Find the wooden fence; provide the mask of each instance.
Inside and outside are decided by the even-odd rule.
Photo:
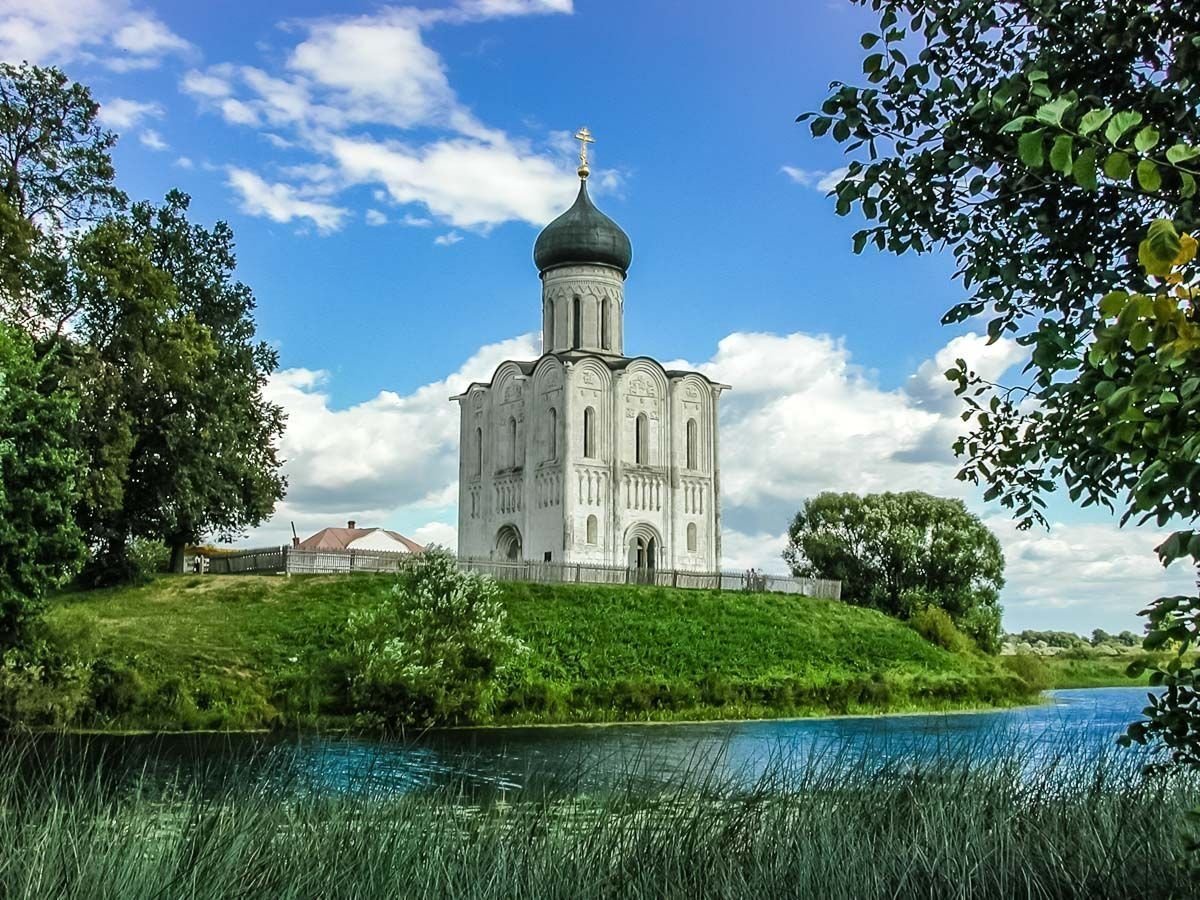
[[[812,597],[839,600],[841,596],[841,581],[764,574],[757,572],[705,572],[686,570],[646,570],[581,563],[564,563],[486,559],[459,557],[459,565],[463,570],[488,575],[497,580],[542,583],[621,584],[651,584],[670,587],[734,591],[750,590],[804,595]],[[209,574],[331,574],[360,572],[379,573],[398,572],[412,554],[380,551],[336,550],[305,550],[287,546],[247,550],[210,558],[207,565]]]

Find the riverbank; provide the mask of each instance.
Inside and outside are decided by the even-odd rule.
[[[930,643],[903,624],[881,614],[842,603],[784,595],[674,590],[654,587],[505,584],[502,597],[510,629],[529,649],[504,677],[497,700],[482,724],[709,720],[1000,707],[1033,701],[1039,689],[994,659],[973,653],[952,653]],[[70,724],[88,729],[370,728],[374,723],[357,713],[347,697],[344,626],[350,615],[379,601],[392,586],[391,578],[368,576],[166,576],[140,587],[64,594],[54,599],[47,618],[58,641],[81,659],[92,661],[88,697]]]

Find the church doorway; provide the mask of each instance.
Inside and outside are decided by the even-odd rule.
[[[505,525],[498,531],[496,543],[496,554],[499,558],[514,561],[520,561],[523,557],[521,536],[519,531],[514,525]]]
[[[635,580],[639,583],[654,583],[660,552],[660,546],[657,536],[647,527],[639,527],[634,530],[629,539],[628,552],[628,567],[634,574]]]

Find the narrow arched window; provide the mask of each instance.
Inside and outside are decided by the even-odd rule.
[[[548,459],[553,460],[557,458],[557,413],[555,408],[551,407],[549,410],[548,421],[548,427],[549,431],[548,438]]]
[[[687,548],[689,552],[696,552],[697,548],[697,528],[695,523],[688,523],[686,534]]]
[[[585,458],[595,458],[595,411],[593,407],[585,407],[583,421],[583,454]]]
[[[548,352],[554,349],[554,331],[555,327],[554,314],[554,302],[551,298],[546,300],[546,316],[544,330],[544,343],[543,352]]]
[[[586,529],[586,534],[587,544],[597,544],[598,521],[596,515],[589,515],[587,520]]]
[[[645,413],[639,413],[635,423],[635,463],[643,465],[648,463],[648,419]]]
[[[511,467],[515,467],[517,464],[517,422],[514,416],[509,419],[509,438],[508,445],[509,455],[508,462]]]
[[[581,300],[577,295],[573,300],[572,312],[573,314],[573,341],[572,345],[575,350],[582,346],[582,327]]]
[[[698,426],[695,418],[689,418],[686,425],[686,467],[693,470],[697,468],[697,452]]]
[[[601,309],[601,343],[602,349],[607,350],[611,349],[611,340],[610,323],[611,307],[609,298],[605,297],[602,302]]]
[[[479,477],[482,473],[483,461],[483,434],[482,429],[477,427],[475,430],[474,452],[475,450],[475,463],[474,474]]]

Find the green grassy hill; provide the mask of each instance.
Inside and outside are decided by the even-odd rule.
[[[885,615],[836,602],[773,594],[724,593],[627,586],[511,585],[503,586],[510,626],[531,650],[506,677],[503,697],[490,720],[499,723],[743,717],[945,708],[1013,703],[1032,696],[1025,682],[989,658],[943,651]],[[48,618],[60,641],[97,660],[95,724],[102,727],[209,728],[353,724],[355,714],[345,697],[346,676],[339,661],[343,625],[351,612],[378,599],[392,587],[390,578],[369,576],[166,576],[142,587],[64,594],[54,601]]]

